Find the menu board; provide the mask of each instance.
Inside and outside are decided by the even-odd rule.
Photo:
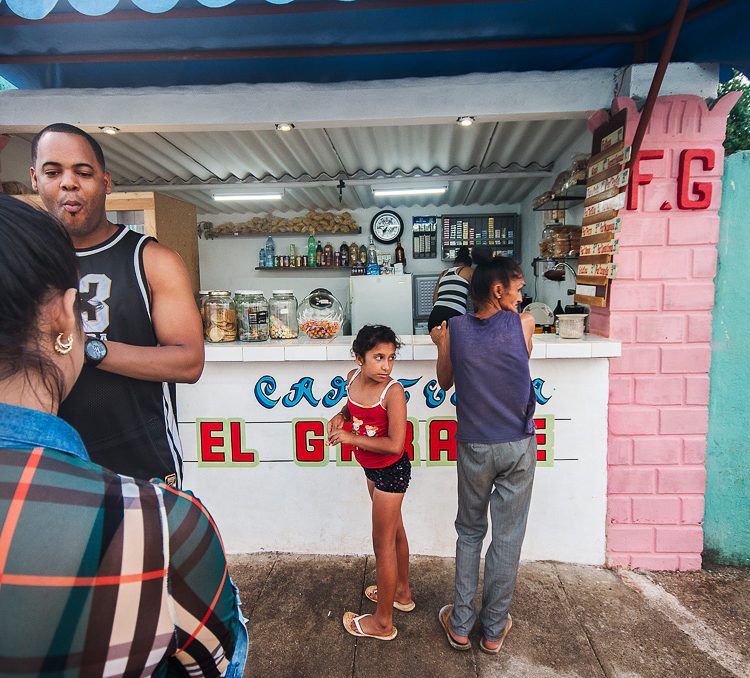
[[[623,145],[627,111],[623,110],[593,132],[592,155],[588,162],[586,188],[576,283],[575,302],[597,307],[606,307],[610,280],[616,277],[617,265],[612,260],[619,248],[619,234],[622,219],[617,214],[625,205],[629,171],[626,166],[630,159],[631,147]]]
[[[437,235],[439,218],[436,216],[417,216],[413,218],[412,232],[413,234],[413,246],[412,255],[414,259],[427,258],[437,258]]]
[[[494,255],[506,256],[520,262],[520,248],[521,244],[520,229],[520,218],[518,214],[509,213],[505,214],[444,215],[441,217],[442,225],[442,244],[443,260],[453,261],[460,246],[466,246],[470,249],[476,245],[485,245],[489,246]]]

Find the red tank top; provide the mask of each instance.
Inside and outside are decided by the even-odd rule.
[[[348,407],[351,418],[351,431],[357,435],[373,437],[386,437],[388,433],[388,416],[383,401],[388,390],[397,381],[391,380],[383,390],[377,403],[367,406],[359,404],[348,397]],[[365,450],[354,446],[354,455],[360,465],[366,468],[383,468],[395,463],[400,459],[401,455],[382,453]],[[349,387],[360,373],[359,368],[348,384]]]

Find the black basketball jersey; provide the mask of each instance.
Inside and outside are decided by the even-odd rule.
[[[176,486],[180,486],[182,473],[181,445],[177,425],[173,384],[138,380],[85,365],[71,393],[60,406],[59,416],[71,424],[80,434],[92,461],[121,474],[147,480],[156,477]],[[123,226],[118,226],[118,230],[111,238],[96,246],[77,250],[81,275],[79,287],[82,297],[90,302],[94,310],[83,313],[84,328],[88,336],[140,346],[157,346],[157,341],[151,319],[151,301],[143,264],[143,248],[151,238],[137,233]]]

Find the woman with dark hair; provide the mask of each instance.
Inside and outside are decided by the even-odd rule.
[[[466,314],[469,291],[469,287],[473,274],[472,259],[467,246],[461,246],[458,250],[452,267],[443,271],[437,281],[433,295],[433,307],[428,322],[428,330],[430,331],[451,317]],[[488,253],[490,248],[485,248]]]
[[[118,475],[91,462],[77,432],[56,416],[60,402],[70,392],[84,362],[84,339],[79,302],[77,260],[69,235],[56,219],[0,192],[0,478],[3,496],[0,508],[0,659],[3,676],[102,675],[242,675],[248,640],[218,532],[209,514],[198,500],[163,483],[149,483]]]
[[[487,252],[476,248],[472,253],[476,266],[470,287],[475,313],[453,318],[432,331],[431,335],[438,348],[437,375],[440,386],[446,391],[456,382],[458,509],[455,525],[457,533],[454,604],[444,606],[439,613],[439,621],[451,646],[464,651],[472,646],[467,636],[478,618],[473,602],[478,583],[482,544],[488,528],[488,504],[492,522],[492,540],[486,554],[481,611],[478,616],[483,632],[479,649],[496,655],[512,623],[509,612],[526,524],[536,461],[536,439],[533,419],[535,399],[528,365],[534,328],[533,315],[517,313],[524,281],[520,267],[510,258],[489,256]]]

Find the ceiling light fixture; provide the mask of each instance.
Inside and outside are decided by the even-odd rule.
[[[212,196],[213,200],[222,202],[245,201],[256,201],[281,200],[283,196],[283,192],[278,192],[276,193],[237,194],[213,194]]]
[[[474,124],[475,120],[475,116],[461,116],[456,119],[456,124],[462,127],[468,127]]]
[[[424,195],[431,194],[444,194],[447,190],[447,186],[442,186],[436,187],[431,187],[392,188],[372,188],[373,195],[377,197],[394,196]]]
[[[275,124],[276,130],[282,132],[288,132],[294,129],[295,125],[289,122],[285,122],[283,123],[279,123]]]
[[[120,130],[118,127],[114,126],[107,125],[105,126],[100,126],[99,129],[103,132],[110,135],[114,135],[118,133]]]

